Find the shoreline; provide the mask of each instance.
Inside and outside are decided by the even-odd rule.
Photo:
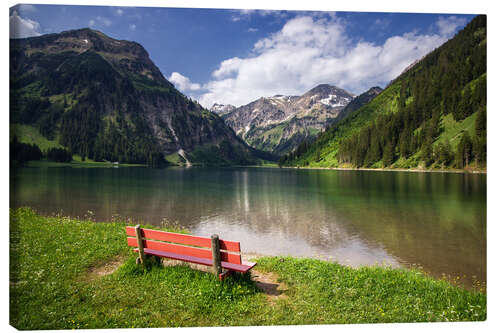
[[[197,270],[185,264],[170,263],[143,267],[136,265],[136,254],[126,243],[125,222],[98,223],[60,216],[43,217],[28,207],[9,211],[10,256],[17,259],[11,262],[9,277],[10,324],[18,330],[46,330],[80,328],[90,329],[151,327],[277,325],[338,324],[465,321],[486,321],[486,286],[478,285],[470,291],[445,280],[432,278],[420,271],[385,267],[362,267],[355,269],[333,262],[307,258],[266,256],[257,258],[257,265],[250,275],[233,275],[222,283],[210,273],[211,269]],[[229,321],[220,313],[227,313],[237,321]],[[43,303],[46,311],[37,311]],[[259,253],[246,253],[255,258]]]
[[[347,171],[367,171],[390,172],[403,172],[426,173],[452,173],[475,174],[487,174],[487,170],[468,170],[452,169],[448,170],[444,169],[414,169],[392,168],[394,169],[386,168],[351,168],[329,167],[289,167],[283,166],[280,168],[287,169],[297,169],[320,170],[324,170]]]

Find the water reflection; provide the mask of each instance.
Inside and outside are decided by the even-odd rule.
[[[157,170],[142,168],[105,169],[25,168],[11,176],[11,206],[29,205],[46,214],[62,211],[70,216],[82,216],[89,210],[94,212],[97,220],[108,220],[115,214],[158,225],[163,218],[178,222],[197,234],[206,235],[217,233],[223,238],[240,240],[245,251],[274,255],[317,256],[355,266],[379,263],[385,263],[393,266],[418,264],[435,276],[443,274],[476,276],[484,283],[486,276],[486,175],[421,173],[259,169],[252,168],[224,169],[179,169]]]

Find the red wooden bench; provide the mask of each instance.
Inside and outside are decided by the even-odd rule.
[[[167,232],[141,228],[138,224],[136,227],[126,226],[127,241],[129,246],[136,247],[135,251],[139,253],[139,260],[143,263],[146,255],[154,256],[172,259],[209,266],[213,266],[214,273],[222,280],[233,271],[244,273],[248,271],[256,265],[256,263],[246,262],[242,262],[241,257],[240,242],[220,240],[216,234],[210,238]]]

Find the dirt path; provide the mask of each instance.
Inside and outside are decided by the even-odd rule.
[[[265,293],[268,300],[273,304],[277,299],[289,297],[285,293],[288,289],[284,283],[278,281],[278,277],[275,273],[258,271],[258,267],[251,270],[251,274],[252,280],[256,282],[257,287]],[[95,266],[91,268],[85,278],[88,280],[94,280],[113,273],[123,264],[126,258],[122,256],[118,256],[108,261]],[[162,262],[163,266],[188,265],[193,269],[209,273],[212,272],[210,266],[199,265],[176,260],[164,259]],[[242,259],[245,261],[251,261],[261,256],[258,254],[244,254]]]
[[[106,262],[97,265],[89,269],[88,273],[86,277],[87,279],[92,280],[99,278],[103,276],[111,274],[117,270],[124,262],[126,257],[122,256],[118,256]]]

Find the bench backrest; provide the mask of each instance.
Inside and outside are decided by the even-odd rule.
[[[141,235],[143,242],[143,247],[147,249],[170,252],[201,258],[212,259],[211,242],[211,238],[188,235],[141,228]],[[242,264],[241,257],[240,242],[219,240],[220,247],[221,261],[237,264]],[[126,226],[126,234],[132,237],[127,237],[128,246],[138,247],[138,244],[134,227]]]

